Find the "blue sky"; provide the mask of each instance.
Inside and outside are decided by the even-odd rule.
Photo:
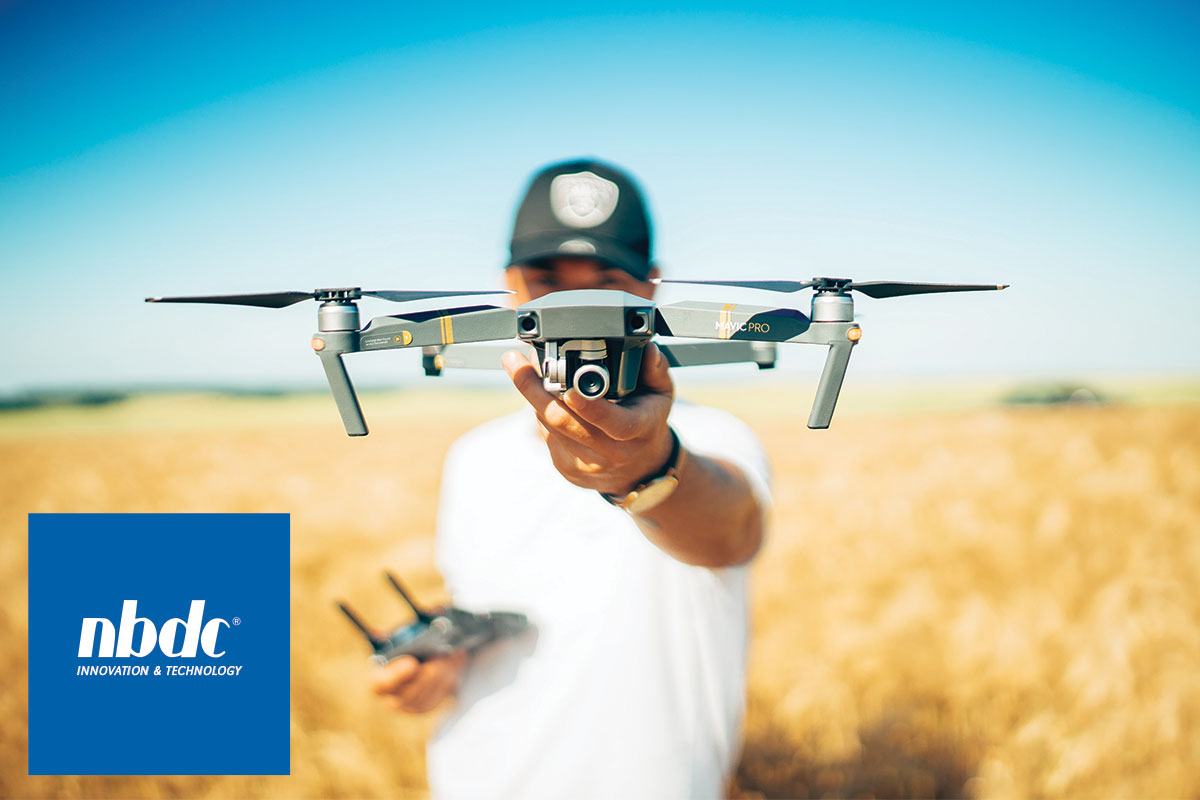
[[[1200,11],[1184,5],[799,4],[787,7],[614,5],[603,14],[575,14],[556,7],[411,9],[392,4],[339,6],[313,3],[97,4],[16,3],[0,6],[0,271],[10,292],[8,324],[28,333],[6,354],[0,392],[47,386],[178,382],[319,385],[322,376],[307,346],[315,305],[276,311],[144,305],[142,296],[358,285],[379,288],[488,288],[497,284],[514,206],[531,171],[552,160],[588,153],[624,165],[644,184],[655,219],[658,258],[669,277],[811,277],[815,275],[1012,283],[1000,294],[859,301],[865,335],[853,368],[861,375],[1071,375],[1200,370],[1200,47]],[[355,358],[352,369],[377,386],[413,375],[414,353]],[[785,370],[806,373],[819,366],[820,354],[795,345],[782,353]],[[764,304],[800,296],[700,293],[710,298]],[[399,307],[371,300],[366,314],[394,313]],[[673,288],[666,301],[698,294]]]

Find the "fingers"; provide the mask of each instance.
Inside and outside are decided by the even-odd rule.
[[[553,446],[561,447],[571,456],[576,459],[582,464],[589,465],[603,466],[611,459],[607,456],[580,441],[575,437],[558,429],[544,427],[539,421],[539,426],[543,432],[543,440]]]
[[[622,403],[605,402],[586,399],[573,390],[567,392],[564,399],[568,408],[580,418],[614,439],[624,441],[651,435],[663,425],[673,397],[674,389],[666,359],[656,345],[652,343],[645,347],[639,381],[643,392]]]
[[[401,709],[413,713],[424,713],[433,709],[445,699],[450,685],[451,678],[444,659],[432,659],[422,665],[417,675],[397,696]]]
[[[537,425],[541,437],[548,446],[549,453],[556,468],[562,474],[573,482],[578,482],[575,476],[591,476],[603,472],[611,466],[611,461],[595,451],[563,433],[546,427],[539,418]]]
[[[450,656],[432,659],[424,664],[421,673],[411,686],[404,699],[406,705],[404,709],[414,713],[425,713],[434,709],[457,692],[467,660],[467,652],[459,651]]]
[[[425,713],[434,709],[457,690],[466,659],[466,652],[458,652],[451,656],[434,658],[422,663],[410,656],[400,657],[379,668],[372,679],[373,690],[384,698],[392,708],[412,713]]]
[[[540,375],[535,371],[534,366],[522,353],[511,351],[503,355],[502,363],[516,387],[533,408],[544,428],[563,434],[593,451],[603,447],[602,437],[563,404],[557,396],[545,390]]]
[[[674,390],[673,381],[670,376],[669,363],[656,343],[652,342],[646,346],[639,379],[640,387],[645,391],[673,396]]]
[[[548,447],[554,466],[569,481],[582,487],[612,492],[628,487],[647,472],[647,463],[661,464],[666,460],[671,444],[666,422],[672,405],[674,391],[666,360],[656,346],[648,345],[643,354],[641,376],[643,391],[618,403],[605,400],[587,400],[572,388],[561,400],[556,393],[547,392],[533,365],[523,354],[513,351],[506,353],[502,361],[515,386],[535,411],[539,430]]]
[[[599,399],[593,400],[585,398],[572,388],[564,395],[564,402],[568,408],[586,422],[594,426],[608,436],[619,441],[626,441],[638,437],[647,426],[648,422],[638,408],[631,406],[625,406]]]
[[[514,385],[541,417],[546,408],[554,403],[555,398],[544,389],[541,378],[527,357],[516,351],[508,351],[502,357],[502,364]]]
[[[419,669],[420,663],[414,656],[401,656],[381,666],[372,673],[371,680],[371,688],[376,694],[381,695],[395,694],[399,692],[415,678]]]

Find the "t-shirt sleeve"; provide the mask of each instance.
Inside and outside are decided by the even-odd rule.
[[[726,411],[678,401],[670,420],[680,438],[682,444],[692,451],[729,462],[741,470],[763,508],[771,507],[771,473],[766,453],[758,436],[747,424]]]

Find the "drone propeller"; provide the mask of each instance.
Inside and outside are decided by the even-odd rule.
[[[759,289],[788,293],[795,292],[814,285],[815,281],[802,282],[787,280],[758,280],[738,281],[704,280],[654,279],[651,282],[660,283],[666,283],[725,286]]]
[[[494,289],[494,290],[462,291],[439,291],[435,290],[427,291],[414,290],[406,291],[380,290],[363,290],[361,294],[395,302],[406,302],[414,300],[456,296],[499,294],[513,294],[511,290]]]
[[[848,279],[824,278],[815,278],[805,282],[785,280],[744,281],[696,280],[679,280],[659,279],[657,283],[668,283],[714,285],[760,289],[779,292],[795,292],[805,288],[815,287],[820,291],[836,291],[855,290],[869,297],[878,299],[921,294],[1005,289],[1009,285],[977,284],[951,284],[889,281],[876,281],[855,283]]]
[[[465,291],[412,290],[408,291],[382,290],[364,290],[357,288],[325,289],[308,292],[301,291],[231,295],[166,297],[146,297],[146,302],[225,304],[270,308],[284,308],[308,299],[323,300],[357,300],[365,295],[395,302],[406,302],[416,300],[457,296],[512,293],[508,290]]]
[[[1004,290],[1009,285],[975,284],[951,284],[889,281],[872,281],[874,282],[853,283],[847,287],[873,298],[879,299],[920,294],[994,290]]]
[[[316,294],[312,292],[281,292],[279,293],[268,293],[237,295],[196,296],[174,297],[156,297],[146,298],[145,302],[182,303],[199,303],[240,305],[271,308],[283,308],[305,300],[315,298]]]

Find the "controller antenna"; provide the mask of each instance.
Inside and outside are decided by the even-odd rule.
[[[400,582],[390,571],[385,571],[386,578],[401,596],[417,617],[420,623],[429,624],[434,620],[435,616],[417,606]]]
[[[372,646],[377,652],[384,648],[387,644],[387,640],[376,636],[347,605],[340,601],[336,604],[345,615],[363,634]]]

